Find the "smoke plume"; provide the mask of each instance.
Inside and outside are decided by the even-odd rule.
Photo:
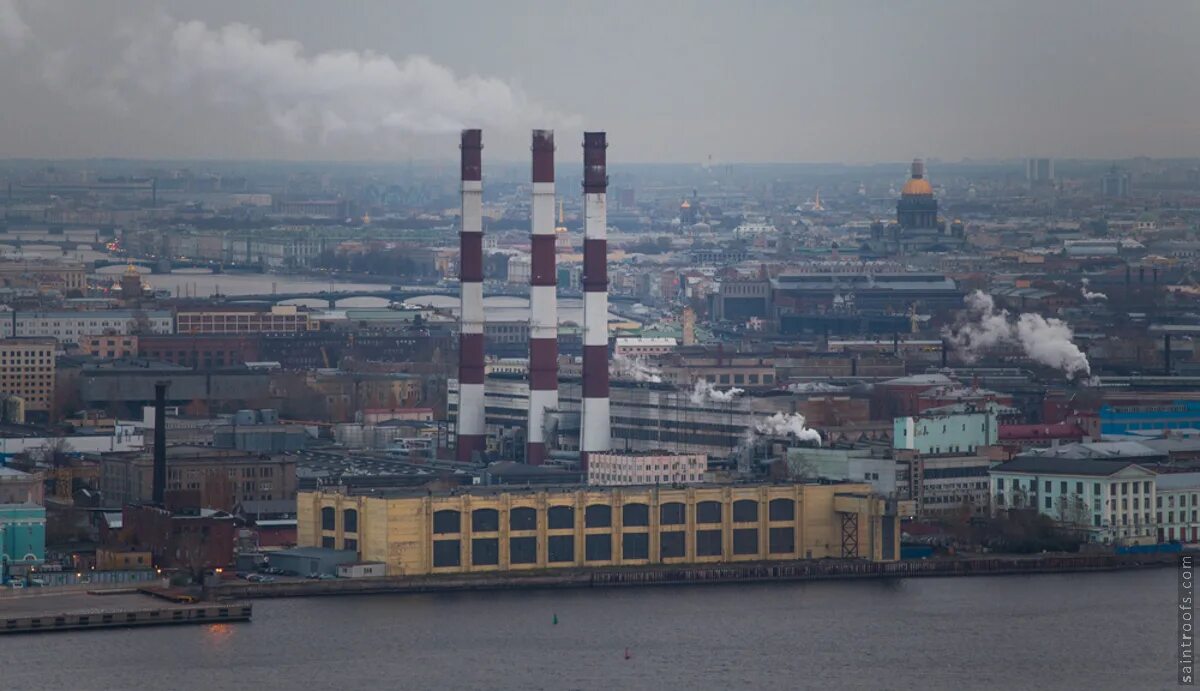
[[[117,34],[124,48],[119,56],[71,55],[71,46],[58,45],[53,34],[40,35],[23,18],[16,0],[0,0],[0,39],[8,49],[31,56],[44,83],[67,95],[85,98],[116,110],[133,110],[141,99],[175,100],[249,115],[248,122],[263,122],[288,140],[325,142],[355,136],[387,140],[389,135],[422,135],[451,133],[472,125],[515,130],[540,123],[544,126],[575,126],[576,118],[551,111],[530,100],[516,85],[495,76],[461,75],[423,55],[396,56],[351,49],[311,52],[297,40],[267,39],[260,29],[240,22],[214,27],[200,21],[181,21],[161,12],[122,26]]]
[[[1037,314],[1023,313],[1013,323],[1007,310],[997,309],[992,297],[976,290],[966,298],[967,308],[955,327],[944,332],[945,336],[964,360],[972,363],[987,349],[1004,344],[1015,344],[1022,348],[1026,356],[1037,362],[1063,371],[1068,379],[1090,374],[1090,364],[1086,356],[1073,342],[1073,332],[1065,322],[1054,318],[1047,319]]]
[[[610,371],[615,377],[637,382],[662,383],[661,369],[650,364],[640,358],[633,358],[618,354],[612,358]]]
[[[1106,300],[1109,298],[1106,294],[1099,292],[1092,292],[1085,286],[1081,287],[1081,292],[1084,299],[1088,301],[1102,300]]]
[[[782,412],[778,412],[769,417],[755,422],[754,428],[757,433],[775,437],[794,436],[798,441],[813,442],[819,445],[823,442],[820,433],[806,426],[806,418],[800,413],[787,414]]]
[[[703,379],[696,381],[692,391],[689,397],[690,402],[695,405],[701,405],[707,402],[729,403],[745,391],[740,388],[734,387],[724,391],[715,388],[711,383]]]

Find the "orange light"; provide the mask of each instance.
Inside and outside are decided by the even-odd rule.
[[[218,567],[214,570],[216,574],[220,574],[223,573],[223,568],[219,567]]]

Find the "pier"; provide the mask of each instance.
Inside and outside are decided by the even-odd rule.
[[[225,623],[250,621],[253,607],[249,603],[224,601],[200,602],[173,601],[137,591],[124,591],[119,593],[48,593],[16,597],[7,597],[0,601],[0,634],[30,633],[168,625]]]

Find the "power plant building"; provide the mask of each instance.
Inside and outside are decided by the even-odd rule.
[[[520,489],[504,487],[473,487],[438,493],[423,488],[379,491],[365,496],[336,491],[302,492],[298,499],[298,545],[358,550],[360,560],[385,563],[388,576],[401,576],[630,565],[719,563],[830,558],[854,558],[877,562],[895,560],[899,553],[899,523],[886,501],[866,484],[769,484],[664,488],[646,486],[611,488],[551,487]]]

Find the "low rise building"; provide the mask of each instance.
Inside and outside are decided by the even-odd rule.
[[[917,454],[973,453],[979,447],[995,446],[998,438],[997,405],[990,402],[984,405],[962,404],[931,409],[915,416],[899,417],[894,420],[893,444],[895,449],[912,451]]]
[[[310,331],[319,328],[311,319],[307,309],[294,305],[274,305],[267,309],[247,307],[222,306],[218,308],[196,309],[180,309],[176,315],[176,331],[181,334],[241,334],[264,333],[290,333]]]
[[[196,491],[203,507],[231,511],[238,502],[250,500],[294,499],[297,491],[296,462],[292,457],[194,446],[176,446],[167,448],[167,491]],[[151,452],[126,452],[100,455],[100,488],[104,495],[106,505],[121,505],[151,501],[153,497],[153,460]]]
[[[1157,538],[1159,542],[1169,542],[1176,541],[1186,543],[1200,542],[1200,472],[1187,472],[1185,473],[1167,473],[1158,475],[1155,480],[1156,495],[1155,500],[1155,518],[1157,525]]]
[[[1153,542],[1157,538],[1156,508],[1156,473],[1131,460],[1114,460],[1041,457],[1019,457],[994,467],[989,472],[993,511],[1033,509],[1072,529],[1080,531],[1090,542],[1130,544]]]
[[[0,465],[0,504],[42,504],[44,497],[43,477],[41,473],[29,473]]]
[[[54,403],[55,379],[55,356],[56,344],[53,339],[41,338],[0,338],[0,393],[20,398],[26,412],[49,413]]]
[[[24,576],[44,562],[45,558],[46,518],[46,509],[40,505],[22,502],[23,503],[0,504],[0,582],[16,577]]]
[[[385,562],[388,576],[649,564],[688,564],[825,558],[830,557],[888,561],[898,558],[899,523],[882,498],[864,484],[765,484],[728,486],[583,488],[578,486],[517,489],[505,486],[461,487],[446,493],[423,487],[358,494],[335,491],[304,492],[298,500],[298,540],[302,548],[320,547],[357,553],[361,560]]]
[[[696,484],[704,481],[704,475],[707,470],[707,457],[703,454],[674,454],[666,452],[596,452],[588,454],[587,484],[597,486],[672,484]]]
[[[11,319],[0,320],[0,336],[8,338],[52,338],[63,344],[76,344],[88,340],[90,336],[107,334],[124,335],[139,333],[169,334],[174,332],[174,317],[168,310],[111,310],[79,311],[14,312]]]

